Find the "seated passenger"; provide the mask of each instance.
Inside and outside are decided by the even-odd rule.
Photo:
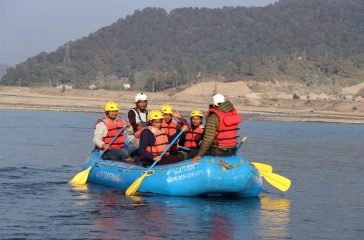
[[[203,119],[203,115],[201,111],[197,110],[193,110],[190,115],[190,120],[191,122],[190,127],[185,134],[181,137],[180,144],[180,145],[190,149],[196,149],[198,148],[204,132],[204,126],[202,123]]]
[[[128,132],[132,131],[130,123],[128,121],[124,122],[118,115],[119,106],[114,102],[110,101],[105,104],[104,108],[106,116],[102,118],[98,119],[94,126],[95,131],[94,132],[93,142],[98,150],[105,150],[103,155],[103,159],[109,159],[117,161],[125,161],[130,160],[129,150],[125,148],[125,142],[124,131],[116,138],[112,144],[109,144],[119,131],[119,130],[125,126]]]
[[[169,146],[169,142],[173,140],[177,136],[179,132],[177,132],[172,136],[168,136],[161,128],[163,117],[162,113],[158,110],[153,110],[149,112],[148,117],[151,126],[146,127],[142,132],[140,136],[139,153],[143,162],[150,165],[153,161],[157,161],[161,164],[169,164],[178,162],[184,160],[183,154],[174,155],[170,155],[168,150],[161,158],[160,156],[163,151]],[[181,127],[181,131],[186,131],[189,127],[185,125]]]
[[[128,139],[129,147],[130,147],[134,149],[138,149],[139,147],[139,139],[134,136],[140,134],[141,132],[147,125],[147,122],[148,110],[146,109],[148,104],[148,99],[146,94],[142,92],[135,94],[135,103],[136,107],[135,108],[131,108],[128,113],[128,118],[133,130],[132,134],[128,134]]]
[[[177,111],[172,108],[173,107],[167,104],[166,104],[161,107],[161,111],[163,115],[163,120],[161,126],[161,130],[162,130],[170,137],[176,134],[181,129],[182,125],[187,125],[188,127],[188,123],[187,120],[182,117]],[[171,152],[173,152],[177,150],[177,140],[171,148]],[[177,118],[180,121],[173,119],[173,116]]]
[[[237,149],[238,125],[242,122],[242,118],[237,112],[233,105],[230,101],[225,101],[225,97],[221,94],[217,94],[213,96],[213,105],[209,110],[207,115],[206,124],[204,135],[197,155],[193,157],[192,162],[193,163],[199,160],[202,156],[206,155],[221,156],[229,156],[234,155]]]

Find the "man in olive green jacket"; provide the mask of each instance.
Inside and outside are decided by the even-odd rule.
[[[237,147],[237,141],[236,143],[238,125],[242,120],[241,116],[238,115],[233,105],[230,101],[225,101],[224,96],[220,94],[216,94],[213,98],[213,106],[210,108],[205,128],[205,132],[197,155],[192,159],[192,164],[199,160],[202,156],[206,155],[223,156],[230,156],[235,154]],[[231,127],[227,127],[227,130],[221,131],[225,136],[223,141],[226,141],[221,144],[221,138],[220,140],[216,138],[219,129],[220,123],[220,116],[230,115],[228,116],[233,118]],[[224,144],[227,140],[228,144]],[[230,135],[227,138],[226,135]]]

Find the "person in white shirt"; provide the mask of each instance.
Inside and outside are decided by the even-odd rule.
[[[117,161],[126,161],[130,160],[130,152],[126,147],[124,133],[132,133],[133,131],[129,121],[124,122],[122,118],[118,116],[119,106],[114,102],[107,102],[104,108],[106,116],[97,120],[94,127],[95,129],[94,133],[93,142],[96,148],[101,151],[104,150],[103,159],[109,159]],[[116,136],[123,127],[125,127],[123,131],[116,138],[113,143],[111,143],[112,139]]]

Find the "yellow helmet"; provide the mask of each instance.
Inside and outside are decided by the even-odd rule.
[[[161,111],[157,110],[151,110],[148,114],[148,120],[150,121],[158,119],[163,119],[163,115]]]
[[[168,105],[169,104],[164,104],[161,108],[161,112],[164,114],[172,114],[172,110],[173,110],[172,106]]]
[[[201,111],[197,110],[193,110],[190,115],[190,118],[197,116],[199,117],[203,117],[203,115]]]
[[[110,101],[105,104],[104,109],[106,111],[118,111],[119,109],[119,108],[118,104],[114,103],[116,102]]]

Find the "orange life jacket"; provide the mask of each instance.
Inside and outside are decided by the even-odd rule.
[[[136,131],[138,132],[135,132],[134,136],[136,139],[140,139],[140,136],[142,132],[146,127],[142,127],[138,130]]]
[[[204,130],[204,126],[205,125],[201,124],[199,126],[194,129],[191,128],[186,132],[185,139],[184,147],[189,148],[195,149],[198,148],[200,140],[202,139],[202,137]]]
[[[155,137],[155,141],[153,146],[147,146],[146,151],[150,153],[154,156],[158,156],[168,147],[169,143],[167,134],[163,131],[151,126],[148,126],[147,129],[153,133]],[[169,155],[168,150],[165,154],[165,156],[168,156]]]
[[[162,119],[161,130],[163,130],[167,135],[172,136],[176,133],[179,128],[179,126],[178,122],[174,119],[173,119],[168,123],[163,120]]]
[[[208,112],[208,114],[214,113],[218,116],[219,120],[219,124],[218,129],[215,134],[215,141],[218,147],[232,147],[237,146],[238,129],[238,124],[242,122],[242,118],[237,112],[235,108],[234,108],[232,112],[224,112],[219,110],[215,108],[211,108]]]
[[[169,136],[173,136],[180,128],[180,124],[174,119],[173,119],[168,123],[164,121],[166,120],[162,120],[161,129],[162,130]],[[178,150],[178,141],[176,141],[172,146],[170,150],[173,151],[174,151]]]
[[[95,124],[94,128],[96,128],[96,126],[99,122],[103,122],[106,126],[108,130],[107,134],[103,139],[103,140],[105,144],[109,144],[119,131],[124,125],[122,118],[118,116],[117,119],[117,123],[114,122],[114,121],[107,117],[102,118],[97,120],[96,124]],[[110,148],[117,149],[123,148],[125,145],[125,139],[123,134],[124,130],[115,140],[111,145]],[[100,150],[102,150],[102,148],[98,147],[96,147]]]

